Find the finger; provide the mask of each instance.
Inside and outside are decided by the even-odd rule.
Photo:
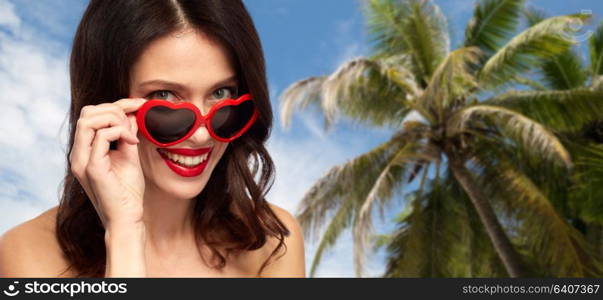
[[[76,130],[73,147],[70,156],[70,161],[73,173],[85,178],[84,173],[89,161],[92,143],[95,136],[96,131],[103,128],[118,126],[124,126],[124,121],[127,125],[130,122],[126,119],[122,120],[117,114],[106,112],[104,114],[93,116],[92,117],[79,119],[76,126]],[[131,134],[125,138],[129,143],[139,143],[138,138],[133,134]],[[123,114],[125,119],[125,114]]]
[[[83,114],[77,122],[83,121],[84,123],[91,122],[87,119],[94,119],[95,117],[102,118],[102,116],[111,115],[113,116],[114,120],[119,120],[119,122],[113,122],[112,124],[128,125],[128,121],[126,115],[120,107],[116,105],[109,103],[105,103],[100,105],[95,106],[88,110],[84,116]],[[101,124],[93,129],[99,129],[107,126]]]
[[[117,148],[119,151],[123,151],[128,158],[134,161],[138,161],[139,157],[138,156],[138,148],[137,144],[133,144],[129,143],[124,140],[119,140]],[[134,114],[128,114],[129,131],[132,135],[137,137],[137,129],[136,118]]]
[[[96,131],[103,128],[118,126],[123,126],[124,122],[128,122],[127,118],[125,121],[115,114],[109,113],[98,115],[87,118],[79,119],[76,126],[76,131],[74,141],[74,148],[71,153],[74,154],[76,160],[81,157],[83,162],[87,162],[87,157],[84,155],[89,152]]]
[[[133,144],[126,141],[122,139],[119,139],[117,147],[117,151],[120,151],[124,153],[128,158],[133,160],[138,159],[138,144]]]
[[[124,120],[123,121],[124,125],[128,124],[127,120],[126,113],[130,113],[138,109],[142,103],[146,102],[146,99],[140,98],[134,99],[124,99],[117,101],[113,103],[105,103],[97,105],[83,107],[80,118],[86,118],[102,114],[111,113]]]
[[[120,107],[126,114],[131,113],[137,110],[148,100],[143,98],[125,98],[127,99],[122,99],[114,102],[112,103]]]
[[[136,116],[135,114],[127,114],[126,117],[130,126],[130,131],[135,135],[137,135],[138,131],[137,121]]]
[[[131,133],[123,126],[115,126],[117,127],[104,128],[97,131],[94,140],[92,144],[92,148],[90,154],[89,168],[90,166],[94,167],[98,163],[102,161],[108,153],[110,148],[110,143],[117,140],[122,139],[128,139]]]
[[[109,113],[105,113],[105,114],[87,118],[80,118],[77,122],[73,145],[70,154],[70,159],[71,169],[74,174],[80,178],[82,178],[82,185],[87,185],[87,181],[85,178],[85,170],[88,163],[91,149],[91,145],[95,135],[96,130],[101,128],[120,125],[122,122],[120,118],[113,114]]]
[[[110,113],[115,115],[120,118],[125,119],[126,117],[124,112],[121,107],[112,103],[101,103],[103,104],[85,106],[80,113],[80,119],[84,118],[88,118],[97,115]]]
[[[132,144],[127,142],[123,140],[118,141],[117,150],[118,151],[122,152],[129,161],[135,162],[139,162],[139,151],[138,144]]]
[[[130,113],[135,111],[147,100],[143,98],[134,98],[132,99],[122,99],[117,101],[113,103],[105,103],[97,105],[92,105],[86,106],[81,110],[80,115],[80,119],[88,118],[94,116],[109,113],[113,114],[117,117],[123,120],[124,125],[129,125],[127,120],[126,113]]]

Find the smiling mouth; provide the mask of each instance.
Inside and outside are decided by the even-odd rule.
[[[162,157],[168,159],[172,162],[183,167],[192,168],[197,166],[203,163],[207,160],[209,156],[209,152],[204,153],[196,156],[179,154],[169,151],[164,148],[158,148],[157,150]]]
[[[161,157],[169,168],[175,173],[183,177],[192,177],[200,175],[205,169],[211,156],[212,148],[189,149],[183,148],[178,149],[170,148],[156,148]]]

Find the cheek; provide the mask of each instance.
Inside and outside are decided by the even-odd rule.
[[[140,134],[137,135],[140,141],[139,146],[139,157],[142,169],[147,173],[153,169],[153,163],[156,163],[157,159],[160,158],[155,146]]]
[[[228,143],[225,143],[217,142],[214,148],[212,156],[212,166],[215,166],[222,158],[228,146]]]

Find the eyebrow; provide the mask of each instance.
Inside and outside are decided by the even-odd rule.
[[[187,90],[186,86],[179,83],[165,80],[157,79],[153,79],[155,80],[150,80],[142,82],[143,83],[138,84],[137,88],[140,89],[150,85],[160,85],[165,87],[169,89],[180,90]],[[231,83],[238,84],[236,74],[215,83],[210,87],[210,90],[213,90],[221,86]]]

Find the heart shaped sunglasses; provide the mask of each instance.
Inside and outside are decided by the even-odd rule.
[[[153,99],[146,102],[140,107],[136,114],[138,128],[146,138],[158,146],[165,147],[180,143],[190,137],[201,125],[205,126],[211,137],[221,142],[229,142],[239,137],[249,129],[258,117],[258,111],[252,99],[250,94],[245,94],[236,99],[224,99],[212,107],[204,117],[196,105],[188,102],[174,103],[161,99]]]

